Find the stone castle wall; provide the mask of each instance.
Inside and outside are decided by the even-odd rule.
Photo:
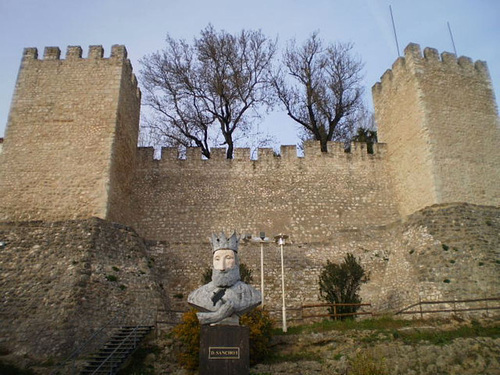
[[[422,57],[419,45],[411,44],[405,50],[405,56],[398,59],[372,90],[380,140],[388,144],[388,152],[397,200],[402,214],[407,215],[432,204],[451,202],[468,202],[478,204],[500,205],[500,126],[495,98],[486,63],[479,61],[473,63],[470,58],[457,56],[444,52],[440,58],[436,49],[426,48]]]
[[[154,281],[146,247],[143,240],[131,229],[96,218],[91,219],[55,222],[0,223],[0,237],[5,244],[0,251],[0,263],[2,267],[0,278],[0,300],[2,307],[0,314],[0,349],[21,356],[36,357],[43,355],[61,359],[82,344],[95,332],[113,318],[118,318],[112,324],[153,324],[157,308],[161,303],[157,285]]]
[[[103,47],[91,45],[88,58],[82,58],[81,47],[68,47],[66,59],[60,59],[60,50],[56,47],[46,47],[43,59],[38,59],[36,48],[25,49],[11,107],[3,151],[0,155],[2,167],[0,178],[0,220],[59,220],[97,216],[103,218],[110,216],[119,218],[118,212],[126,208],[121,201],[119,210],[113,207],[119,200],[116,195],[128,194],[127,166],[132,162],[137,138],[140,96],[124,46],[113,46],[110,58],[103,58]]]
[[[422,300],[427,301],[472,299],[498,296],[500,268],[498,260],[500,256],[500,208],[462,204],[433,205],[412,215],[403,221],[398,220],[386,225],[372,226],[348,230],[339,230],[326,242],[289,242],[284,249],[285,287],[288,319],[300,321],[302,314],[325,313],[325,309],[300,311],[302,304],[320,304],[318,280],[322,268],[329,261],[340,263],[348,252],[357,257],[369,276],[369,281],[361,287],[361,296],[364,302],[373,304],[367,311],[394,312]],[[188,293],[202,285],[202,274],[211,264],[211,246],[208,241],[197,243],[170,243],[163,241],[149,243],[149,253],[154,262],[158,281],[165,289],[170,310],[182,312],[189,308],[186,301]],[[281,318],[281,268],[280,249],[274,242],[264,246],[264,265],[265,305],[279,322]],[[260,289],[260,244],[242,241],[239,252],[241,261],[253,271],[253,285]],[[472,306],[459,305],[463,308]]]
[[[295,147],[283,147],[279,158],[269,149],[259,149],[258,160],[250,160],[249,149],[237,149],[234,160],[224,159],[224,150],[214,150],[212,159],[202,160],[199,151],[194,148],[184,161],[177,158],[175,149],[164,149],[161,160],[153,160],[153,149],[140,149],[132,204],[136,215],[129,224],[147,239],[190,243],[204,241],[211,232],[236,230],[243,234],[249,233],[255,235],[261,231],[271,234],[287,233],[294,242],[328,242],[340,230],[379,225],[393,221],[398,217],[396,206],[392,198],[391,184],[384,155],[385,145],[381,144],[376,145],[374,154],[368,154],[364,144],[354,144],[351,153],[345,153],[341,143],[329,143],[330,153],[320,153],[318,143],[312,142],[305,146],[305,157],[298,159]]]

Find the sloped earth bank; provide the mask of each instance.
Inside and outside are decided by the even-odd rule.
[[[474,328],[477,322],[459,322],[452,320],[431,322],[421,322],[400,328],[332,330],[323,332],[279,335],[273,337],[274,358],[266,363],[253,366],[250,373],[254,375],[281,374],[353,374],[387,374],[394,375],[459,374],[463,375],[492,374],[500,374],[500,320],[481,321],[480,327],[487,328],[478,330],[478,335],[464,334],[461,338],[449,333],[465,328]],[[175,343],[172,339],[159,339],[157,343],[161,348],[157,354],[147,356],[146,363],[155,374],[191,374],[173,364]]]

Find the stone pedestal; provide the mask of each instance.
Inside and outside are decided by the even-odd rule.
[[[200,375],[211,375],[215,374],[220,375],[245,375],[249,374],[249,328],[240,326],[209,326],[205,325],[201,327],[200,342]]]

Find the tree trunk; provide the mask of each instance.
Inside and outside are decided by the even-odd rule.
[[[234,147],[232,140],[231,142],[227,142],[228,146],[226,156],[227,159],[233,159],[233,155]]]
[[[327,139],[326,137],[322,137],[320,140],[320,144],[321,152],[326,153],[328,152],[327,145]]]

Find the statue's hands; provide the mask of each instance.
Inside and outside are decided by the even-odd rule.
[[[217,310],[213,312],[201,312],[197,313],[197,317],[201,324],[209,324],[216,323],[230,316],[234,313],[234,308],[233,304],[229,301],[222,299],[217,302],[216,306]]]

